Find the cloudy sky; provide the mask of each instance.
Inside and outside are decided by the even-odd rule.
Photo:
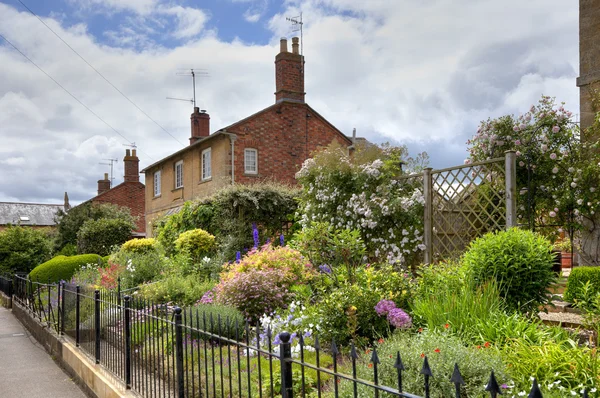
[[[480,120],[527,110],[542,94],[555,96],[573,112],[578,113],[578,6],[576,1],[538,0],[73,0],[0,0],[0,34],[51,77],[46,75],[0,37],[0,201],[59,203],[67,190],[73,204],[94,197],[98,181],[109,168],[106,159],[115,158],[114,184],[122,182],[124,152],[127,144],[136,143],[143,167],[181,148],[188,142],[190,103],[169,100],[165,97],[192,98],[191,78],[180,74],[189,68],[204,69],[207,74],[197,79],[197,105],[210,112],[212,132],[274,103],[274,61],[280,37],[295,35],[286,19],[303,13],[307,102],[349,136],[354,128],[370,141],[406,144],[413,153],[428,151],[433,168],[461,164],[466,155],[466,141],[476,130]],[[116,91],[106,80],[113,84],[154,121]],[[61,89],[56,82],[69,91],[77,100]]]

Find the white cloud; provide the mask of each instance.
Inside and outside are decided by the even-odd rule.
[[[465,152],[465,142],[482,119],[524,111],[544,93],[565,101],[569,109],[578,113],[578,89],[574,86],[578,62],[578,6],[554,0],[504,1],[441,0],[436,2],[340,0],[286,1],[286,8],[268,20],[273,39],[266,45],[246,44],[252,40],[224,42],[213,32],[205,32],[210,10],[192,10],[170,3],[139,1],[127,5],[132,14],[120,31],[109,32],[117,46],[99,44],[83,25],[67,27],[49,18],[45,21],[121,90],[184,144],[188,141],[190,106],[164,97],[191,97],[190,79],[174,75],[177,69],[190,66],[208,68],[211,77],[197,80],[198,105],[210,113],[212,132],[274,103],[274,61],[280,36],[291,36],[290,25],[284,18],[303,12],[307,102],[347,135],[356,127],[359,135],[378,141],[393,140],[430,153],[436,168],[461,163]],[[7,46],[0,43],[0,200],[27,200],[59,202],[66,190],[74,203],[94,196],[97,182],[109,168],[99,164],[106,158],[123,158],[125,141],[84,109],[20,55]],[[180,144],[157,127],[103,81],[31,15],[0,3],[0,32],[131,141],[136,142],[143,167],[181,148]],[[156,46],[151,37],[163,31],[186,42],[173,50]],[[118,163],[116,183],[122,181],[122,162]],[[101,7],[125,7],[106,0]],[[87,0],[93,6],[99,0]]]

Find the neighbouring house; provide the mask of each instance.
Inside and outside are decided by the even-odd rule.
[[[296,36],[292,40],[292,52],[288,51],[287,39],[280,39],[280,51],[275,58],[276,99],[275,104],[210,134],[210,115],[196,107],[191,116],[191,132],[190,145],[145,168],[146,188],[146,232],[149,237],[152,233],[152,222],[159,217],[174,212],[187,200],[207,196],[229,184],[248,184],[263,180],[274,180],[295,185],[295,174],[312,152],[335,141],[346,147],[352,146],[352,141],[305,102],[304,79],[304,58],[299,52],[299,40]]]
[[[600,90],[600,0],[579,0],[579,61],[580,71],[576,86],[580,87],[580,123],[581,131],[584,131],[593,124],[596,112],[600,111],[600,109],[594,109],[592,98],[592,94],[593,90]],[[590,139],[598,139],[599,137],[590,137]]]
[[[8,226],[13,225],[25,226],[35,228],[44,228],[56,226],[55,218],[59,210],[65,210],[68,206],[68,200],[65,193],[65,204],[47,204],[27,203],[5,202],[0,202],[0,231],[5,230]]]
[[[139,180],[139,158],[137,157],[135,149],[131,150],[127,149],[126,154],[123,160],[124,164],[124,181],[120,184],[112,188],[108,173],[105,173],[104,179],[98,181],[98,195],[82,203],[93,203],[97,204],[104,203],[109,203],[129,208],[132,216],[137,217],[136,228],[132,235],[138,237],[145,236],[145,186]]]

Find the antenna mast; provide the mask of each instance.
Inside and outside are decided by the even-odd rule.
[[[112,183],[114,178],[113,175],[113,166],[115,162],[118,162],[118,159],[114,159],[111,158],[107,159],[101,159],[109,162],[107,163],[98,163],[102,165],[106,165],[110,166],[110,186],[112,189]]]
[[[301,54],[303,57],[303,28],[302,11],[299,16],[293,17],[286,17],[287,21],[291,22],[292,26],[292,31],[295,32],[300,32],[300,42]]]
[[[169,97],[165,97],[168,99],[173,100],[186,101],[192,103],[194,108],[196,107],[196,75],[203,76],[208,76],[208,72],[204,69],[198,68],[190,68],[188,73],[187,69],[176,73],[177,75],[182,76],[192,76],[193,90],[193,98],[188,100],[188,99],[177,98]]]

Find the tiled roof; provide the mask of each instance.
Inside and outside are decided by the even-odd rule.
[[[55,216],[59,209],[64,210],[64,205],[46,204],[24,203],[4,202],[0,202],[0,225],[8,225],[6,224],[21,225],[54,226],[55,224]]]

